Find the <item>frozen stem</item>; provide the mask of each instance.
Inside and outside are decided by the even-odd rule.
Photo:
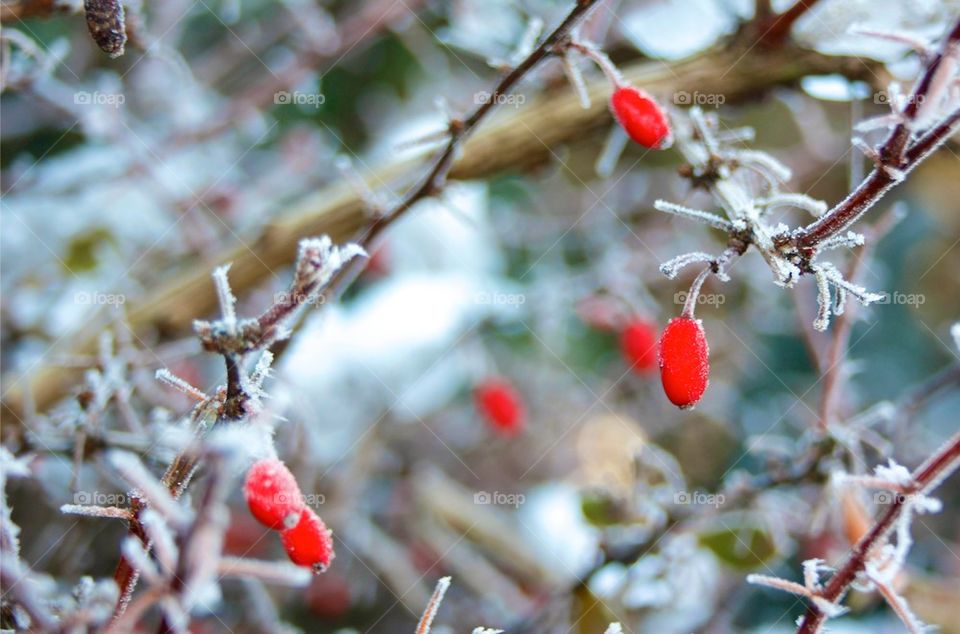
[[[434,591],[422,615],[415,631],[416,634],[429,634],[434,619],[451,581],[451,577],[443,577],[437,583]]]

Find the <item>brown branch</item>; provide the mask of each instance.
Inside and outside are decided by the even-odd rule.
[[[756,34],[756,42],[766,47],[780,46],[786,41],[795,22],[817,4],[818,0],[799,0],[785,11],[778,14],[770,14],[768,3],[763,4],[757,3],[758,8],[765,9],[758,12],[750,26],[751,31]]]
[[[468,139],[450,167],[446,178],[462,180],[484,178],[504,171],[522,169],[551,159],[551,148],[582,139],[611,122],[607,103],[610,87],[602,77],[587,84],[592,104],[587,110],[567,85],[542,98],[531,98],[525,107],[497,118]],[[749,98],[779,85],[788,85],[809,74],[840,73],[852,78],[869,78],[871,68],[854,58],[824,56],[815,52],[788,48],[742,55],[739,49],[717,49],[690,59],[666,65],[661,62],[637,64],[624,69],[625,78],[655,94],[669,95],[680,90],[723,93],[728,103]],[[258,234],[244,239],[245,244],[211,256],[212,262],[232,262],[231,283],[236,291],[252,288],[293,261],[298,241],[305,236],[328,234],[336,242],[348,240],[369,227],[370,219],[359,194],[343,184],[323,189],[267,223]],[[128,298],[126,320],[137,337],[167,339],[188,334],[196,316],[210,314],[216,307],[216,296],[208,272],[209,260],[202,265],[187,261],[169,281],[139,300]],[[69,392],[80,373],[76,369],[46,363],[27,379],[38,411],[45,411]],[[101,319],[91,318],[89,325],[51,352],[51,358],[82,355],[93,349],[103,326]],[[12,430],[20,426],[26,389],[20,383],[4,391],[2,416]],[[408,160],[391,164],[376,172],[370,181],[379,183],[394,182],[415,168],[417,161]]]
[[[162,477],[161,482],[175,500],[179,499],[189,484],[197,468],[198,462],[196,447],[192,445],[178,455],[171,463]],[[131,600],[139,578],[139,572],[126,557],[122,555],[113,576],[120,591],[112,618],[116,619],[124,613]],[[220,415],[214,410],[219,408],[216,400],[198,405],[191,416],[196,438],[201,437],[209,428],[210,419],[217,419]],[[132,517],[128,525],[129,533],[137,537],[148,551],[152,547],[140,520],[141,513],[146,509],[146,505],[139,497],[132,497],[130,509]]]
[[[368,247],[383,230],[422,199],[432,195],[442,188],[453,164],[455,154],[459,146],[499,102],[498,97],[507,93],[533,68],[552,54],[553,49],[598,0],[580,0],[556,29],[525,59],[498,82],[489,99],[482,103],[464,120],[451,122],[450,137],[443,151],[437,156],[428,172],[393,209],[373,222],[361,242]],[[225,359],[227,374],[227,389],[216,421],[237,420],[243,416],[246,397],[242,390],[241,371],[242,354],[219,350]],[[292,290],[285,299],[266,311],[255,323],[266,331],[274,327],[300,305],[302,300],[313,292],[315,285],[299,288],[295,279]],[[186,489],[198,462],[190,448],[179,456],[169,467],[163,481],[175,499]],[[138,580],[138,575],[127,557],[122,557],[113,576],[121,590],[113,618],[120,617],[129,602]],[[147,549],[151,548],[139,519],[143,506],[139,503],[131,511],[130,531],[142,541]],[[333,281],[347,281],[361,269],[354,264],[360,259],[356,258],[350,263],[342,267]],[[168,631],[163,622],[161,632]],[[202,420],[199,426],[198,433],[202,433]],[[426,622],[427,630],[432,616]]]
[[[72,11],[75,7],[62,3],[57,0],[14,0],[3,2],[0,6],[0,21],[7,23],[12,20],[18,20],[30,18],[45,18],[57,13]]]
[[[960,19],[943,41],[940,51],[928,63],[924,72],[909,96],[902,115],[902,120],[890,134],[877,153],[877,165],[853,192],[837,205],[792,238],[794,243],[803,255],[812,255],[822,241],[845,230],[875,205],[880,198],[902,180],[895,177],[894,172],[905,174],[913,169],[956,130],[960,119],[960,111],[956,111],[930,130],[916,142],[911,143],[911,126],[915,121],[921,105],[926,101],[938,70],[948,55],[956,55],[951,50],[960,40]]]
[[[898,495],[890,506],[878,520],[871,529],[854,547],[843,566],[834,574],[819,595],[831,603],[838,601],[863,569],[873,548],[878,547],[893,529],[902,512],[910,495],[926,493],[934,488],[955,470],[960,462],[960,433],[958,433],[924,463],[913,472],[913,483],[902,495]],[[818,633],[827,616],[811,602],[796,634],[813,634]]]

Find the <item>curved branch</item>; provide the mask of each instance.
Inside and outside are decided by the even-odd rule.
[[[960,124],[960,109],[954,111],[917,140],[911,143],[912,125],[916,120],[921,106],[927,100],[941,66],[950,55],[957,55],[953,49],[960,43],[960,19],[943,40],[939,53],[930,60],[923,74],[913,89],[901,114],[902,120],[893,130],[877,153],[878,164],[853,192],[832,209],[802,230],[795,238],[795,243],[802,253],[812,253],[821,242],[847,229],[878,202],[882,196],[903,180],[895,174],[904,175],[912,170],[955,132]]]
[[[493,120],[464,142],[460,153],[438,159],[434,166],[443,161],[447,179],[460,180],[483,178],[503,171],[521,169],[550,159],[553,147],[583,139],[586,135],[611,123],[607,102],[610,86],[603,77],[587,84],[592,106],[584,110],[575,92],[566,85],[544,97],[528,100],[528,106]],[[742,56],[738,49],[716,49],[700,56],[668,65],[661,62],[636,64],[623,70],[627,80],[643,86],[652,93],[664,95],[693,90],[723,94],[729,103],[752,96],[776,86],[792,83],[809,74],[840,73],[852,78],[869,78],[871,68],[855,58],[825,56],[815,52],[785,47],[776,51],[759,51]],[[249,290],[292,262],[298,241],[305,236],[327,234],[337,243],[357,238],[356,234],[370,228],[371,219],[358,193],[343,183],[323,189],[282,213],[239,246],[214,255],[211,260],[219,263],[232,262],[231,281],[237,291]],[[141,299],[128,301],[126,320],[138,337],[168,339],[189,333],[193,320],[216,309],[216,296],[208,272],[208,263],[187,262],[170,280]],[[50,364],[42,365],[30,379],[13,380],[4,392],[2,415],[12,428],[18,427],[24,408],[24,381],[30,380],[30,392],[39,412],[45,410],[64,396],[76,382],[77,370]],[[94,348],[105,321],[94,317],[86,328],[66,340],[50,357],[80,355]],[[380,183],[395,182],[417,168],[420,158],[393,163],[376,172],[370,181]],[[420,181],[424,195],[431,191],[427,176]]]
[[[905,506],[905,500],[909,495],[929,492],[960,466],[960,432],[951,438],[945,445],[913,472],[914,485],[902,495],[898,495],[888,509],[854,547],[846,562],[830,579],[824,588],[817,596],[831,603],[838,601],[855,580],[859,572],[863,570],[871,550],[882,542],[894,527]],[[811,602],[796,634],[817,634],[826,619],[826,614]]]

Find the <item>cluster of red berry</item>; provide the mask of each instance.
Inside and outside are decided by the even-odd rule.
[[[664,391],[671,402],[684,409],[694,406],[701,398],[708,385],[709,361],[709,351],[704,331],[700,322],[692,317],[683,316],[672,319],[660,335],[657,323],[641,317],[625,315],[620,307],[613,302],[601,297],[590,297],[579,304],[578,312],[586,324],[598,330],[618,333],[621,354],[628,367],[637,374],[646,375],[659,368]]]
[[[248,471],[244,485],[244,494],[251,513],[260,523],[271,529],[280,531],[281,541],[291,561],[298,565],[311,568],[318,573],[325,571],[334,557],[331,532],[317,514],[304,503],[304,498],[294,477],[284,463],[277,458],[258,460]]]
[[[631,318],[621,324],[617,315],[598,304],[586,309],[597,319],[587,318],[588,323],[605,330],[620,329],[620,342],[622,354],[633,371],[644,374],[659,366],[664,390],[671,402],[682,408],[692,407],[699,401],[707,387],[709,366],[707,342],[700,322],[686,316],[672,319],[658,341],[656,324],[639,318]],[[673,138],[667,114],[651,95],[638,88],[610,78],[614,83],[610,106],[615,118],[633,141],[647,148],[658,149],[669,147]],[[474,388],[475,408],[496,433],[514,437],[523,430],[526,416],[525,406],[519,393],[512,383],[502,378],[487,378]]]
[[[709,350],[702,325],[699,320],[682,316],[671,320],[657,341],[657,325],[647,320],[634,318],[627,322],[621,332],[620,345],[623,356],[631,369],[640,374],[645,374],[659,366],[663,388],[669,400],[682,409],[693,407],[701,398],[707,387],[709,379]]]
[[[612,318],[604,313],[596,323],[586,314],[587,323],[601,330],[619,330],[621,353],[629,368],[637,374],[645,375],[659,367],[664,392],[671,402],[682,409],[693,407],[702,397],[709,383],[709,348],[701,322],[691,317],[682,316],[672,319],[658,338],[658,326],[652,321],[636,317],[627,318],[614,327]],[[496,433],[509,437],[515,436],[522,432],[526,419],[526,409],[519,392],[511,382],[503,378],[493,377],[481,381],[474,389],[475,409]]]
[[[701,322],[685,314],[670,321],[657,341],[657,325],[644,319],[631,318],[622,327],[620,341],[622,354],[631,368],[637,373],[646,373],[659,366],[664,391],[671,402],[681,408],[690,408],[698,402],[707,388],[709,377],[709,349]],[[656,149],[668,146],[673,138],[666,113],[652,97],[641,89],[628,85],[616,85],[609,104],[614,116],[632,140],[645,147]]]

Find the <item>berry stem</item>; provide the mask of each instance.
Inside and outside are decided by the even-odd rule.
[[[694,280],[688,291],[681,314],[682,318],[695,319],[695,310],[701,289],[706,279],[712,271],[711,265],[701,271]]]
[[[565,46],[570,49],[575,50],[594,62],[601,70],[611,83],[615,89],[628,85],[623,75],[613,63],[608,56],[592,43],[579,41],[575,39],[570,39]]]

